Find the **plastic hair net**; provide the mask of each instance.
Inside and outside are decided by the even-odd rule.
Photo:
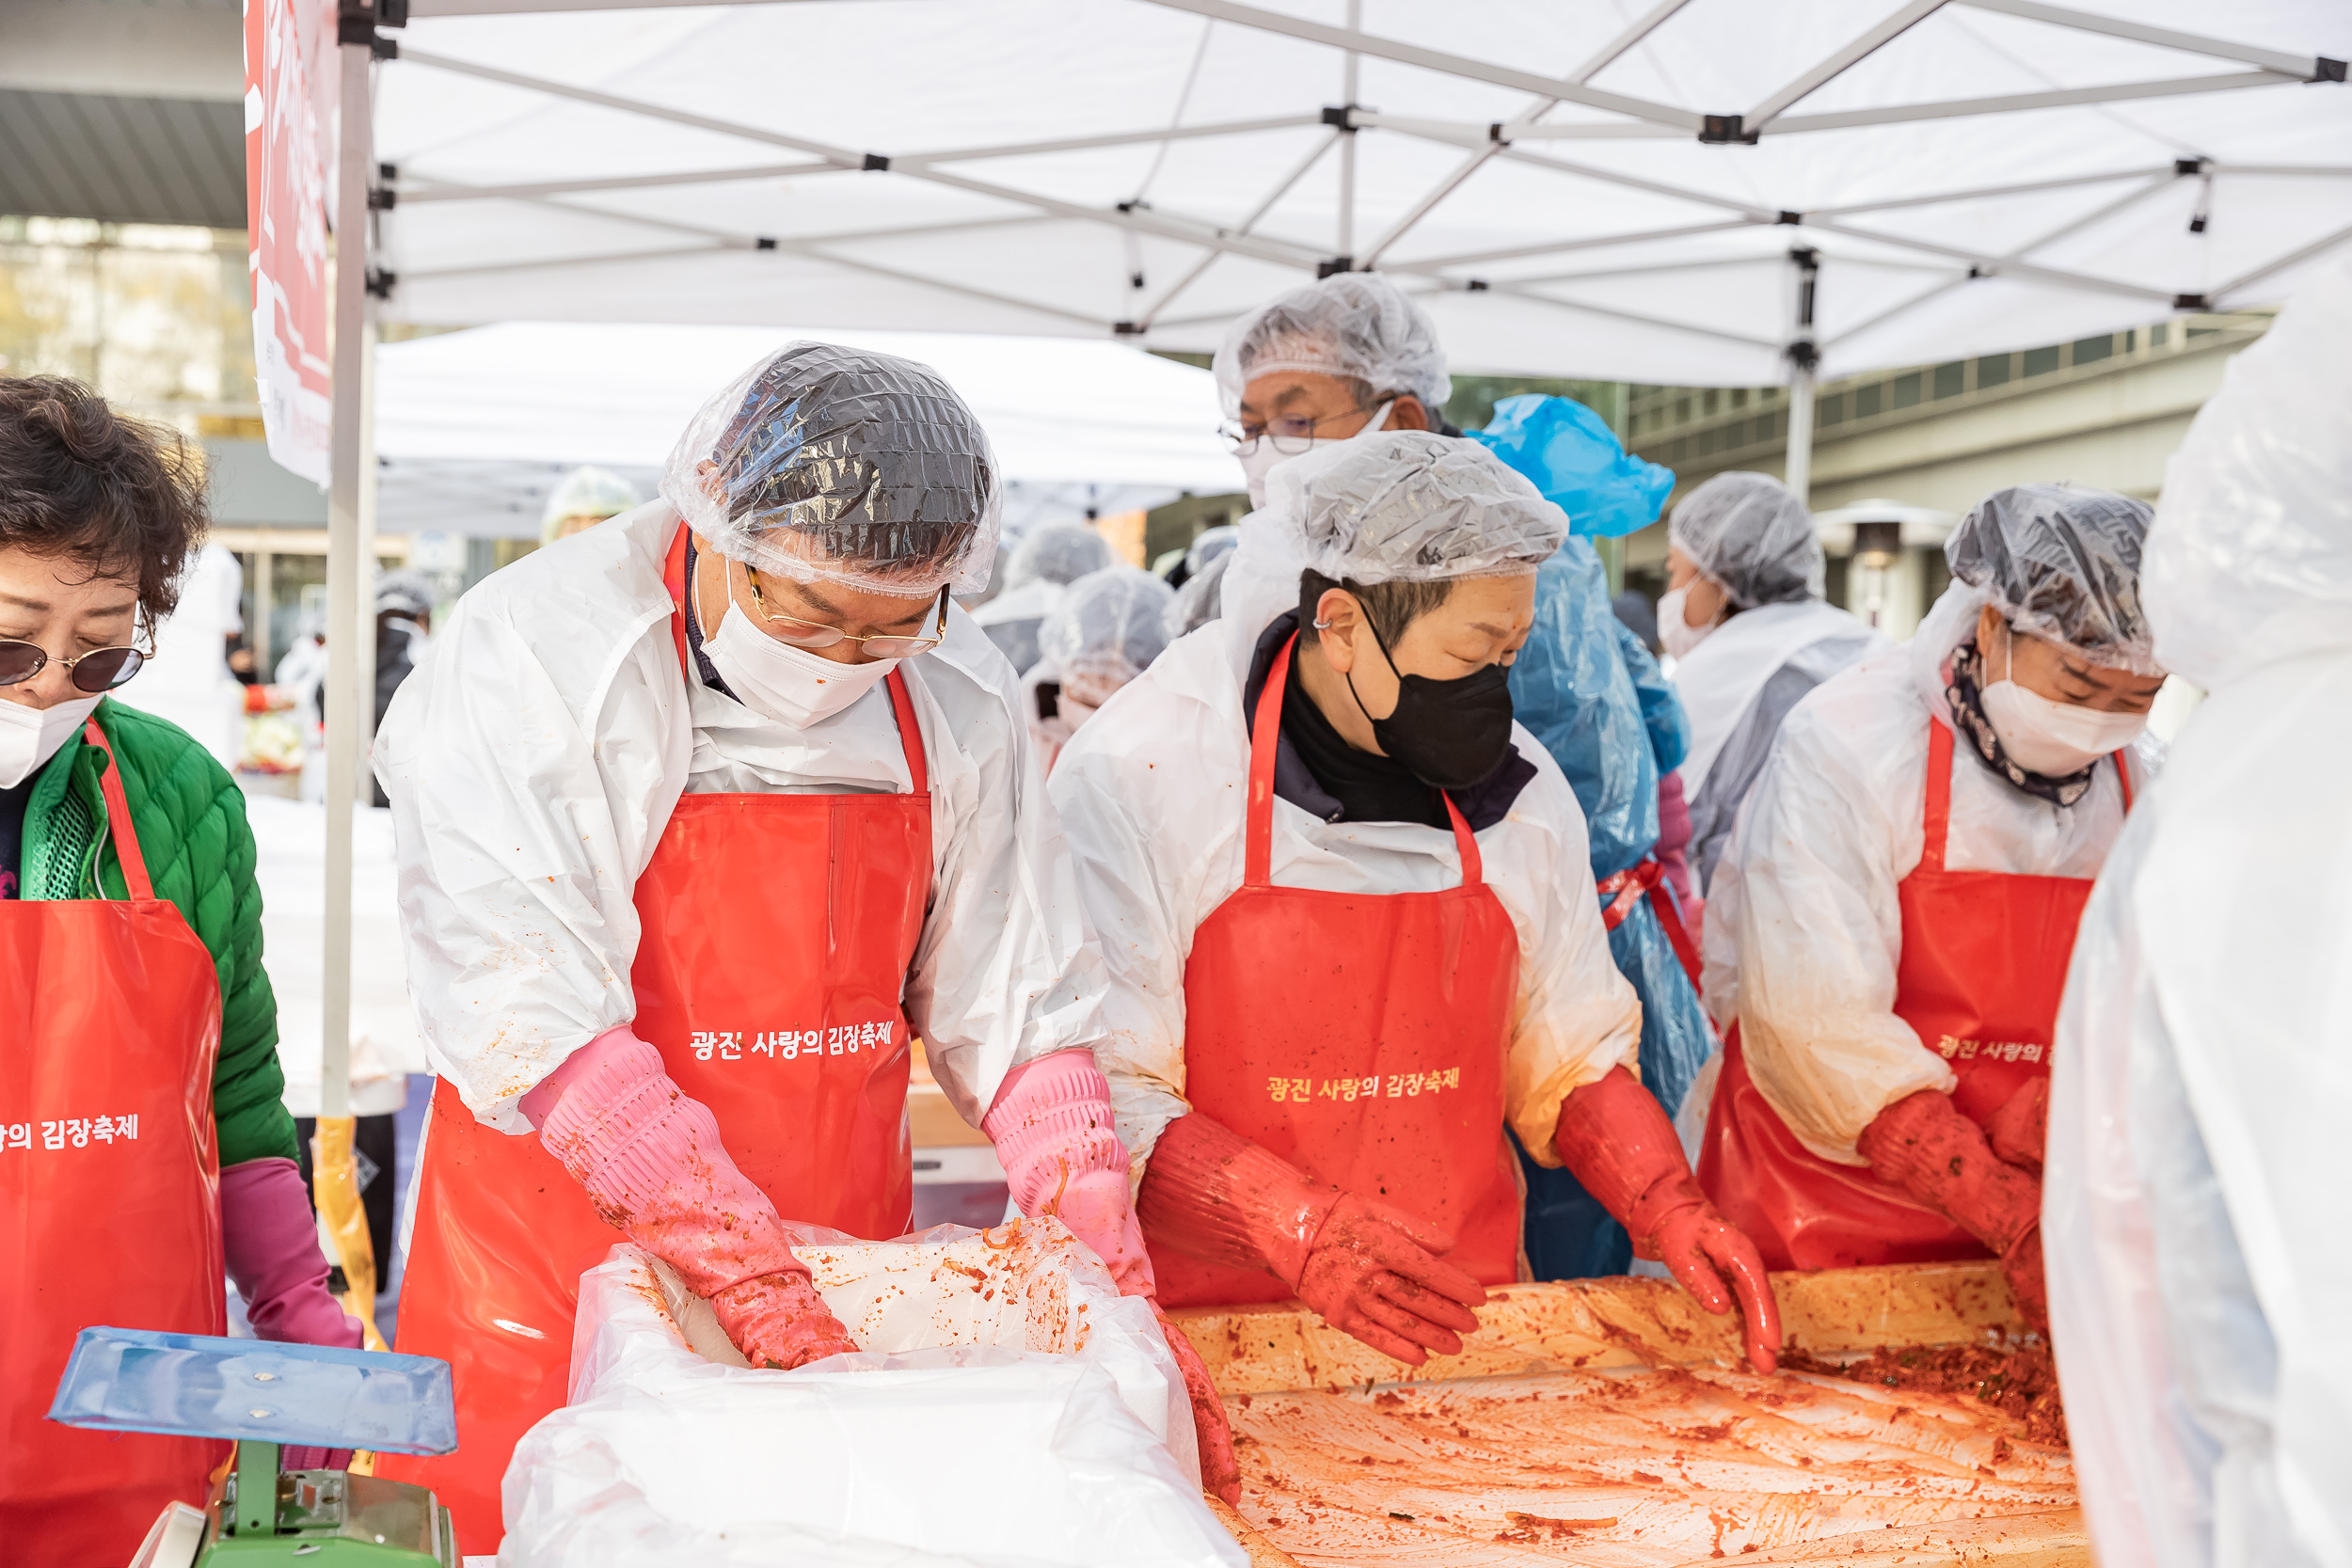
[[[1230,552],[1239,542],[1240,531],[1237,525],[1224,524],[1208,529],[1195,538],[1187,549],[1184,559],[1184,566],[1187,577],[1200,573],[1214,561]]]
[[[1189,577],[1174,595],[1163,619],[1170,641],[1222,617],[1224,578],[1237,557],[1236,549],[1228,549],[1212,558],[1205,566]]]
[[[1076,701],[1096,706],[1148,668],[1169,641],[1163,618],[1176,595],[1161,579],[1138,568],[1121,564],[1088,575],[1072,584],[1058,606],[1046,616],[1039,635],[1041,658],[1056,667],[1064,687]]]
[[[1429,317],[1385,276],[1370,273],[1341,273],[1284,294],[1238,320],[1229,330],[1212,363],[1227,416],[1238,414],[1246,385],[1253,377],[1277,371],[1304,371],[1359,381],[1367,386],[1372,405],[1392,395],[1411,393],[1434,415],[1452,395],[1445,356]]]
[[[373,600],[374,612],[379,615],[389,612],[411,616],[430,613],[437,600],[437,588],[433,579],[418,572],[405,570],[385,575],[377,583]]]
[[[1114,564],[1117,560],[1107,541],[1092,529],[1078,524],[1056,523],[1035,527],[1016,546],[1007,567],[1005,586],[1009,590],[1038,581],[1065,585]]]
[[[1676,481],[1672,470],[1628,453],[1603,420],[1588,406],[1566,398],[1520,393],[1499,401],[1486,430],[1468,433],[1532,482],[1538,491],[1567,513],[1573,532],[1580,537],[1618,537],[1652,524]]]
[[[2167,469],[2162,499],[2148,545],[2142,592],[2159,662],[2209,692],[2266,662],[2352,644],[2352,258],[2325,268],[2287,305],[2269,332],[2229,364],[2221,389],[2205,404]]]
[[[681,437],[665,467],[660,492],[698,535],[731,559],[803,582],[909,596],[985,587],[1001,527],[1001,480],[989,440],[969,407],[938,373],[912,360],[802,341],[766,357],[703,406]]]
[[[1811,515],[1802,500],[1776,480],[1760,473],[1727,470],[1694,487],[1674,509],[1668,524],[1668,539],[1740,609],[1823,597],[1826,562]]]
[[[1568,535],[1567,517],[1526,479],[1479,444],[1419,431],[1382,431],[1304,453],[1271,470],[1268,515],[1284,532],[1301,565],[1330,578],[1369,585],[1392,580],[1432,580],[1530,573],[1555,553]]]
[[[570,469],[550,492],[542,515],[542,543],[552,542],[562,522],[576,517],[606,518],[632,509],[644,500],[632,483],[616,474],[592,465]]]
[[[2153,655],[2152,635],[2139,601],[2139,562],[2153,511],[2145,503],[2107,492],[2052,483],[2034,483],[1998,491],[1979,502],[1946,543],[1946,555],[1954,578],[1980,590],[2014,629],[2063,647],[2092,663],[2150,676],[2164,673]]]

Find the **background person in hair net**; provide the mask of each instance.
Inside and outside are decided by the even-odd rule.
[[[1064,744],[1110,697],[1148,668],[1170,640],[1165,621],[1176,595],[1158,578],[1140,569],[1120,564],[1078,578],[1041,626],[1039,660],[1022,680],[1023,702],[1042,772],[1049,774]]]
[[[1208,529],[1191,542],[1181,563],[1183,579],[1168,610],[1168,628],[1169,641],[1218,617],[1222,578],[1241,536],[1237,526],[1227,524]]]
[[[1061,601],[1069,583],[1117,563],[1108,542],[1089,526],[1052,522],[1035,528],[1017,546],[1009,563],[1003,591],[973,611],[974,619],[1012,665],[1016,674],[1025,673],[1039,659],[1039,632],[1045,616]]]
[[[542,512],[541,546],[582,532],[607,518],[636,508],[642,500],[633,483],[611,471],[589,465],[570,469],[551,491]]]
[[[1069,742],[1050,782],[1113,982],[1101,1055],[1141,1179],[1137,1205],[1164,1302],[1199,1306],[1301,1298],[1335,1326],[1407,1365],[1458,1350],[1488,1286],[1519,1279],[1520,1202],[1509,1129],[1547,1164],[1568,1164],[1709,1309],[1745,1312],[1750,1359],[1769,1370],[1779,1342],[1775,1309],[1753,1248],[1703,1200],[1662,1108],[1629,1071],[1641,1031],[1640,1004],[1610,960],[1576,800],[1556,765],[1513,719],[1508,673],[1535,625],[1535,568],[1562,546],[1567,517],[1476,443],[1397,430],[1300,457],[1273,473],[1255,572],[1237,557],[1220,623],[1177,641]]]
[[[564,1399],[577,1277],[626,1238],[675,1268],[751,1362],[791,1368],[855,1348],[790,1248],[803,1226],[882,1239],[905,1231],[913,1199],[905,1101],[914,1035],[957,1108],[989,1133],[1024,1212],[1057,1212],[1133,1294],[1152,1287],[1096,1046],[1105,982],[1004,661],[951,596],[984,581],[997,540],[1001,479],[970,409],[934,372],[904,359],[800,341],[767,357],[713,397],[678,440],[658,499],[494,575],[461,600],[394,705],[375,752],[396,822],[411,990],[439,1082],[417,1184],[400,1343],[453,1362],[465,1448],[452,1457],[387,1465],[436,1487],[471,1554],[498,1542],[501,1477],[518,1435]],[[1206,1374],[1171,1329],[1170,1349],[1189,1375],[1210,1486],[1232,1493],[1230,1444]]]
[[[1691,725],[1691,745],[1679,771],[1692,819],[1690,857],[1701,895],[1732,832],[1739,806],[1752,785],[1789,709],[1817,685],[1860,659],[1886,651],[1887,641],[1866,623],[1823,600],[1824,559],[1811,515],[1800,499],[1766,474],[1732,471],[1715,475],[1690,492],[1675,508],[1669,521],[1670,588],[1659,604],[1661,641],[1676,660],[1672,680]]]
[[[1715,1200],[1756,1236],[1772,1267],[1813,1268],[1998,1257],[2021,1307],[2038,1319],[2042,1300],[2040,1175],[2051,1040],[2082,903],[2159,754],[2142,730],[2161,679],[2137,590],[2148,506],[2106,492],[2038,483],[2003,490],[1979,503],[1946,544],[1954,580],[1911,641],[1825,682],[1790,712],[1711,885],[1707,941],[1709,1010],[1732,1027],[1706,1128],[1700,1179]]]
[[[2169,464],[2141,582],[2157,660],[2210,693],[2174,741],[2162,780],[2134,812],[2086,908],[2058,1026],[2043,1201],[2052,1331],[2084,1507],[2104,1568],[2338,1564],[2352,1560],[2352,1359],[2343,1327],[2352,1274],[2343,1243],[2340,1163],[2351,1058],[2352,825],[2343,781],[2352,774],[2352,264],[2338,261],[2292,301],[2265,338],[2235,359]]]

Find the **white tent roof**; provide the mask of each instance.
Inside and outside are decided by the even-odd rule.
[[[619,470],[650,494],[663,462],[697,407],[761,356],[802,335],[922,361],[935,368],[973,406],[995,447],[1003,473],[1017,488],[1044,492],[1053,515],[1079,515],[1089,502],[1105,512],[1158,503],[1179,492],[1221,493],[1239,488],[1240,471],[1214,431],[1220,416],[1210,373],[1118,342],[964,334],[740,326],[516,322],[385,345],[376,355],[376,450],[384,464],[381,527],[395,532],[428,527],[475,533],[537,534],[539,499],[564,467],[587,462]]]
[[[1780,380],[1793,325],[1791,249],[1819,253],[1818,340],[1824,376],[2085,337],[2188,309],[2275,302],[2319,252],[2352,236],[2352,7],[2336,0],[2087,0],[2066,7],[2015,0],[1278,0],[1279,9],[1216,0],[811,0],[789,5],[552,10],[549,0],[414,0],[399,59],[381,69],[376,155],[398,169],[377,263],[394,275],[389,312],[421,322],[664,319],[1111,337],[1126,322],[1155,346],[1211,348],[1232,315],[1343,255],[1424,290],[1458,368],[1663,382],[1748,384]]]

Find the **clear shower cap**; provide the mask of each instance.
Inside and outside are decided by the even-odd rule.
[[[1229,330],[1212,363],[1227,416],[1237,416],[1247,382],[1255,376],[1280,370],[1311,372],[1363,382],[1373,404],[1392,395],[1410,393],[1434,414],[1452,394],[1446,358],[1428,315],[1386,277],[1375,273],[1340,273],[1282,295],[1237,321]]]
[[[1005,587],[1009,590],[1035,581],[1066,584],[1114,564],[1117,560],[1107,541],[1091,528],[1071,523],[1049,523],[1034,528],[1016,546],[1007,567]]]
[[[1222,524],[1206,530],[1195,538],[1186,550],[1184,564],[1187,579],[1207,568],[1211,562],[1231,551],[1239,542],[1240,531],[1237,525]]]
[[[1824,592],[1825,560],[1810,514],[1803,501],[1777,481],[1760,473],[1726,470],[1695,486],[1675,508],[1669,521],[1669,540],[1740,609],[1821,598]]]
[[[541,522],[542,543],[552,543],[563,521],[576,517],[606,518],[635,508],[643,499],[632,483],[621,476],[592,465],[573,468],[553,487],[544,507]]]
[[[1953,576],[1982,592],[2014,629],[2061,646],[2091,663],[2149,676],[2165,673],[2153,656],[2153,635],[2140,605],[2140,560],[2153,511],[2147,503],[2107,492],[2056,483],[2035,483],[2003,489],[1980,501],[1946,543],[1947,559]]]
[[[702,407],[666,464],[660,491],[697,534],[728,558],[795,580],[912,597],[936,594],[944,585],[961,594],[985,587],[1001,527],[1001,480],[989,440],[968,405],[938,373],[912,360],[801,341],[761,360]]]
[[[1071,584],[1063,599],[1045,618],[1039,636],[1041,657],[1054,665],[1066,690],[1077,701],[1096,707],[1150,666],[1168,641],[1163,618],[1175,594],[1162,580],[1142,569],[1121,564],[1090,574]]]
[[[419,571],[404,569],[384,575],[377,582],[373,597],[373,612],[378,615],[391,613],[411,616],[430,614],[438,598],[437,586],[431,578]]]
[[[1268,514],[1286,536],[1301,565],[1331,578],[1369,585],[1394,580],[1436,580],[1529,574],[1559,549],[1570,531],[1566,514],[1483,445],[1425,431],[1382,431],[1309,451],[1271,470]]]

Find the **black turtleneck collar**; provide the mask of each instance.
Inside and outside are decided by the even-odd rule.
[[[1295,657],[1287,682],[1275,773],[1276,796],[1327,822],[1402,821],[1443,829],[1450,825],[1438,792],[1393,759],[1352,748],[1314,704],[1297,677]],[[1494,773],[1479,784],[1454,793],[1453,800],[1474,833],[1502,821],[1538,770],[1513,747]],[[1269,626],[1258,641],[1245,686],[1245,724],[1251,723],[1275,656],[1299,625],[1296,612],[1287,612]]]

